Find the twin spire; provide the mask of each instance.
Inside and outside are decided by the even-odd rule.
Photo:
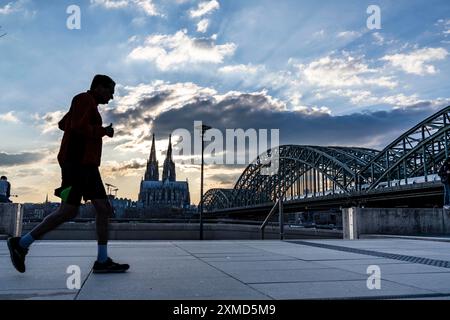
[[[149,159],[147,162],[147,168],[145,174],[144,181],[159,181],[159,169],[158,171],[159,165],[156,157],[155,136],[153,133],[152,141],[152,145]],[[172,158],[172,153],[171,134],[169,137],[169,144],[167,152],[166,158],[163,165],[163,176],[162,180],[163,182],[167,180],[172,181],[176,181],[175,163]]]

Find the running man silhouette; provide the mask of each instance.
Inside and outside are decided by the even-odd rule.
[[[113,211],[105,190],[99,171],[102,149],[102,139],[105,135],[111,138],[115,135],[112,124],[107,127],[102,127],[102,119],[98,109],[98,104],[108,104],[114,95],[115,83],[110,77],[103,75],[95,75],[89,90],[74,97],[69,111],[57,125],[64,133],[58,157],[58,161],[61,168],[62,178],[62,186],[55,190],[55,195],[59,196],[62,200],[60,207],[48,216],[29,233],[21,237],[12,237],[7,240],[12,262],[15,268],[21,273],[25,273],[25,258],[32,243],[63,223],[76,217],[78,213],[82,198],[86,200],[91,200],[96,212],[96,226],[98,242],[98,255],[93,267],[93,273],[117,273],[124,272],[129,269],[129,265],[115,263],[108,256],[107,250],[109,218]]]

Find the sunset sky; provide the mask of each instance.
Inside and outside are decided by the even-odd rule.
[[[68,109],[73,96],[88,89],[93,76],[98,73],[110,75],[117,83],[115,99],[109,105],[99,107],[105,124],[114,123],[116,135],[113,139],[105,138],[101,170],[104,181],[119,186],[118,196],[136,199],[150,149],[152,132],[156,134],[158,159],[162,167],[170,133],[179,128],[193,129],[193,121],[199,120],[221,130],[233,128],[280,129],[280,144],[336,145],[361,146],[381,149],[403,132],[441,108],[450,104],[450,2],[446,0],[417,0],[376,1],[381,10],[381,29],[370,30],[365,23],[370,15],[365,11],[374,1],[238,0],[195,1],[191,0],[0,0],[0,35],[7,33],[0,40],[0,174],[8,176],[16,202],[43,202],[47,193],[54,202],[53,190],[61,183],[56,157],[62,135],[56,124]],[[214,187],[232,188],[245,166],[210,165],[206,167],[205,190]],[[176,160],[178,180],[189,180],[192,202],[199,201],[199,165]],[[78,5],[81,10],[81,29],[69,30],[66,25],[69,15],[66,11],[70,5]]]

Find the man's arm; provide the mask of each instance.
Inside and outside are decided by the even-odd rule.
[[[6,197],[9,198],[10,198],[10,192],[11,186],[9,182],[7,182],[7,186]]]
[[[73,98],[71,109],[70,124],[70,129],[88,139],[101,138],[106,135],[106,130],[100,125],[91,125],[91,119],[94,115],[93,112],[94,110],[89,101],[81,96]]]

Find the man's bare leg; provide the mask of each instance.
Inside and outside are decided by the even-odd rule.
[[[49,215],[37,226],[29,234],[36,240],[42,238],[43,235],[56,228],[63,223],[69,221],[73,219],[77,216],[79,207],[66,203],[62,203],[60,207]]]
[[[111,205],[108,199],[97,199],[91,201],[96,211],[96,226],[98,245],[107,245],[108,241],[108,230],[109,218],[113,215],[113,210]]]
[[[98,243],[98,256],[93,268],[93,273],[119,273],[127,271],[129,268],[129,264],[119,264],[112,261],[108,256],[107,248],[108,240],[108,229],[109,219],[113,213],[113,209],[108,199],[99,199],[91,201],[96,209],[96,224]]]
[[[78,206],[70,205],[63,202],[60,207],[49,215],[37,226],[29,233],[21,237],[12,237],[7,240],[7,242],[12,262],[15,268],[21,273],[25,272],[25,256],[27,255],[29,246],[37,239],[41,238],[43,235],[56,228],[63,223],[72,219],[78,214]]]

